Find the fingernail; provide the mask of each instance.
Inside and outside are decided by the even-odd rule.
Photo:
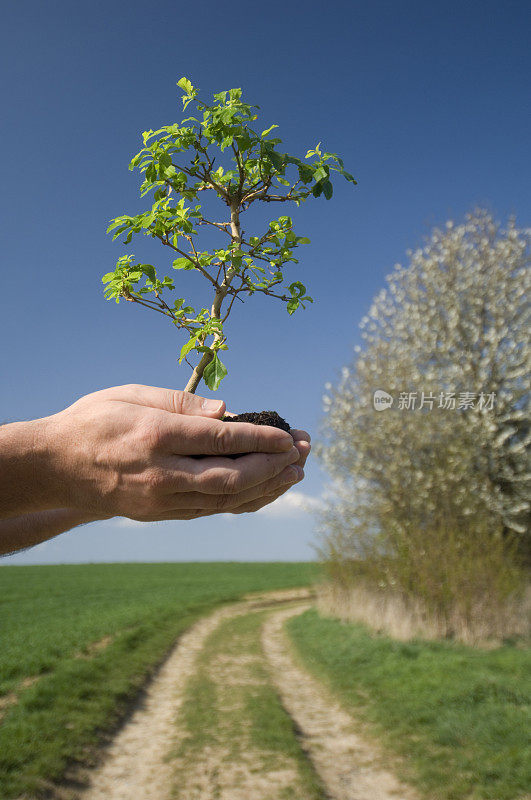
[[[204,399],[201,406],[203,411],[214,413],[220,411],[220,410],[224,402],[219,400],[213,399]]]

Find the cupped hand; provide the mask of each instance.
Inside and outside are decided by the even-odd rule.
[[[290,434],[293,439],[295,447],[299,453],[299,457],[298,461],[294,462],[294,466],[299,470],[298,482],[304,478],[304,467],[311,450],[311,439],[310,434],[306,431],[298,429],[290,429]],[[279,487],[270,494],[265,494],[261,497],[231,510],[231,513],[244,513],[257,511],[269,504],[273,502],[286,492],[294,484],[290,483]]]
[[[57,506],[77,508],[102,516],[123,516],[142,521],[192,518],[221,512],[238,513],[256,510],[274,499],[303,477],[303,466],[310,449],[308,433],[294,430],[288,433],[272,427],[243,423],[225,424],[220,420],[226,404],[179,391],[131,384],[103,390],[85,396],[64,410],[43,420],[38,447],[47,493]],[[225,456],[243,452],[248,454],[234,460]]]
[[[300,429],[290,429],[290,435],[299,454],[299,459],[293,465],[298,471],[298,482],[304,478],[304,468],[307,459],[311,451],[311,436],[307,431]],[[294,483],[290,483],[279,487],[274,491],[269,494],[265,494],[261,497],[257,498],[231,510],[230,513],[247,513],[256,511],[273,502],[286,492]],[[225,416],[237,416],[232,412],[225,412]]]

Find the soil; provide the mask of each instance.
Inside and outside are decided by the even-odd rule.
[[[290,426],[276,411],[262,411],[260,412],[246,412],[233,416],[226,416],[222,417],[222,421],[229,422],[248,422],[257,425],[261,425],[272,426],[283,430],[290,433]],[[245,454],[241,453],[227,456],[233,459]]]
[[[233,416],[223,416],[222,421],[230,422],[249,422],[253,424],[271,426],[281,429],[289,433],[290,429],[290,425],[275,411],[263,411],[259,412],[246,412]]]

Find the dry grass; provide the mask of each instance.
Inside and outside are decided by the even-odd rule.
[[[349,584],[327,583],[318,588],[318,608],[322,614],[348,621],[360,622],[379,632],[385,633],[397,640],[408,641],[417,638],[430,640],[449,638],[474,646],[491,647],[509,639],[528,637],[531,633],[531,587],[500,604],[486,593],[464,612],[459,605],[448,608],[443,615],[431,610],[420,598],[414,598],[388,588],[378,589],[366,579],[359,577]]]

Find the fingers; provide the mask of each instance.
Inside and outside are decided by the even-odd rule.
[[[256,512],[268,505],[272,503],[284,494],[292,487],[287,486],[282,488],[271,494],[265,495],[253,501],[250,501],[232,509],[229,509],[227,513],[235,514],[252,513]]]
[[[249,423],[234,423],[228,424],[220,420],[195,417],[186,417],[185,424],[182,417],[166,419],[165,442],[165,450],[180,455],[216,455],[221,456],[254,453],[276,453],[289,452],[293,446],[293,438],[285,431],[269,426],[260,426]]]
[[[164,465],[166,470],[165,493],[170,494],[189,491],[201,494],[215,495],[236,494],[264,483],[276,477],[289,465],[299,461],[300,453],[293,445],[288,452],[275,454],[253,453],[234,459],[207,457],[200,460],[183,458],[168,459]]]
[[[238,514],[255,512],[276,500],[304,477],[302,469],[295,479],[287,474],[279,476],[279,486],[276,490],[272,489],[274,481],[265,490],[263,486],[235,497],[234,506],[230,501],[232,496],[208,496],[195,493],[181,494],[180,498],[184,498],[192,505],[183,507],[181,502],[178,508],[160,509],[155,515],[141,521],[186,520],[223,513]],[[254,491],[258,495],[253,499],[249,499]],[[287,479],[286,484],[280,482]],[[267,490],[267,494],[260,493]]]
[[[127,385],[112,387],[93,394],[100,395],[100,399],[114,400],[152,407],[178,414],[203,416],[213,418],[220,418],[225,413],[225,403],[221,400],[209,399],[187,392],[164,388],[154,387],[137,384],[127,384]]]
[[[304,467],[312,446],[310,444],[311,438],[309,433],[303,430],[295,429],[291,429],[290,432],[293,438],[295,446],[296,446],[300,454],[300,458],[297,463],[301,466]]]
[[[295,441],[306,441],[307,443],[311,443],[311,436],[307,431],[299,429],[290,429],[290,433]]]
[[[255,513],[278,499],[281,495],[285,493],[286,490],[261,498],[261,500],[247,503],[227,512],[232,514]]]
[[[197,509],[216,512],[229,512],[241,506],[255,503],[259,506],[270,500],[264,501],[264,497],[278,496],[304,477],[304,470],[297,465],[291,465],[286,467],[277,475],[273,478],[248,489],[230,494],[205,494],[198,492],[180,492],[168,497],[165,502],[166,510],[170,511],[184,508]]]

